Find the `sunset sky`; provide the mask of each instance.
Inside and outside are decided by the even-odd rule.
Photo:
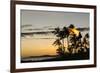
[[[33,29],[32,32],[36,32],[41,31],[41,32],[43,31],[47,31],[49,27],[50,28],[54,28],[59,27],[61,28],[65,26],[67,27],[68,26],[71,24],[73,24],[77,27],[89,27],[89,13],[82,13],[66,12],[57,12],[47,11],[43,11],[27,10],[21,10],[21,26],[25,26],[23,29],[23,27],[21,28],[21,32],[31,32],[28,30],[24,30],[27,29],[31,29],[29,28]],[[43,37],[46,37],[42,35],[38,37],[38,34],[37,36],[38,38],[36,39],[34,39],[34,35],[32,38],[32,36],[27,38],[23,37],[25,38],[21,38],[21,56],[24,57],[33,56],[48,55],[56,55],[56,49],[58,48],[52,45],[55,40],[56,39],[39,39]],[[45,36],[47,37],[47,35]],[[53,37],[52,35],[51,37]]]

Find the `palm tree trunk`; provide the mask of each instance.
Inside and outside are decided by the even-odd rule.
[[[63,53],[65,53],[64,41],[64,39],[62,39],[62,41]]]
[[[69,47],[69,43],[68,38],[67,36],[67,49]]]

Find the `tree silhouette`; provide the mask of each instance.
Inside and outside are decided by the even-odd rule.
[[[71,53],[76,53],[78,48],[80,47],[81,49],[82,45],[81,43],[82,41],[81,40],[82,36],[80,31],[77,30],[73,24],[70,24],[69,29],[70,34],[69,37],[70,35],[69,40],[70,44],[71,43],[68,48],[68,49],[70,52]]]
[[[54,42],[53,45],[58,46],[57,50],[56,51],[57,54],[61,56],[63,56],[63,58],[71,59],[75,58],[73,59],[89,58],[89,34],[87,33],[84,37],[83,39],[81,33],[77,28],[76,30],[76,27],[72,24],[70,24],[69,27],[58,28],[60,27],[55,28],[54,33],[55,34],[57,38]],[[65,46],[65,40],[66,42],[65,37],[67,40],[67,46]],[[69,52],[65,51],[66,48]]]
[[[64,50],[62,48],[62,44],[60,40],[61,39],[56,39],[53,44],[53,45],[58,46],[57,52],[59,55],[63,55],[64,54]]]
[[[68,42],[69,30],[67,27],[63,27],[62,32],[63,30],[63,35],[64,37],[62,38],[67,38],[67,44],[68,46]]]
[[[64,49],[63,50],[61,45],[60,47],[58,47],[57,51],[56,49],[57,52],[55,53],[59,53],[57,54],[61,56],[65,55],[65,53]],[[62,47],[64,48],[66,47]]]
[[[71,29],[75,28],[74,24],[70,24],[69,28],[73,28]]]
[[[61,28],[63,29],[61,31],[59,27],[57,29],[56,27],[54,33],[58,38],[55,42],[54,41],[55,45],[59,38],[59,41],[61,40],[62,42],[62,45],[61,43],[62,47],[61,47],[56,51],[60,51],[61,52],[62,51],[64,54],[65,52],[64,40],[67,36],[68,38],[69,33],[67,28],[65,27]],[[61,49],[62,49],[63,50],[61,50]]]
[[[89,35],[90,34],[86,33],[83,39],[83,45],[85,52],[88,51],[89,47]]]

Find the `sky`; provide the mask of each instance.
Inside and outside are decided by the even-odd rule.
[[[51,28],[61,27],[61,28],[65,26],[67,27],[68,26],[71,24],[73,24],[77,27],[89,27],[89,13],[82,13],[76,12],[78,13],[72,12],[61,12],[47,11],[32,10],[21,10],[21,24],[22,26],[26,26],[26,28],[38,29],[42,29]],[[24,31],[23,28],[22,31]]]

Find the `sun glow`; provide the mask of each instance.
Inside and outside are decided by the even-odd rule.
[[[79,30],[78,30],[75,28],[69,28],[70,34],[76,34],[74,35],[79,36]]]

